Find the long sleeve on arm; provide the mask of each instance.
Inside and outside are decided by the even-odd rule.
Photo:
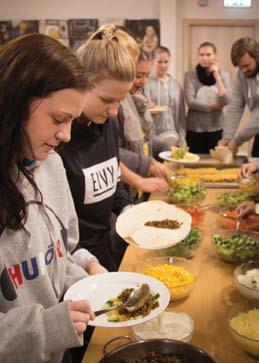
[[[122,183],[121,181],[117,183],[117,187],[116,192],[114,196],[113,210],[112,210],[115,215],[119,215],[124,208],[129,205],[132,204],[132,200],[130,195],[127,191],[125,187],[123,181]]]
[[[197,101],[196,97],[195,82],[196,82],[194,78],[193,77],[194,72],[188,72],[185,74],[184,83],[184,92],[187,105],[190,110],[200,111],[205,112],[212,112],[212,109],[206,104],[199,101]]]
[[[139,154],[130,150],[120,147],[119,150],[120,160],[131,170],[140,175],[144,177],[147,177],[151,165],[152,159],[152,157],[143,155],[144,154]]]
[[[69,347],[76,347],[82,344],[74,328],[73,323],[69,315],[68,302],[63,302],[44,310],[42,306],[37,304],[14,308],[5,313],[0,313],[0,327],[1,331],[0,348],[0,362],[7,363],[35,363],[52,362],[59,363],[62,358],[62,353],[56,353],[63,351]]]
[[[245,103],[244,88],[238,73],[237,77],[236,77],[233,89],[232,98],[227,108],[225,115],[223,129],[223,138],[233,138],[233,137],[237,130],[239,125],[240,120],[244,111],[245,105]]]
[[[180,144],[181,144],[185,141],[186,133],[186,116],[185,109],[184,96],[182,88],[180,86],[179,93],[179,97],[178,116],[177,127],[177,131],[180,137]]]
[[[229,74],[226,72],[222,72],[221,75],[222,82],[224,86],[225,90],[225,92],[222,96],[218,96],[218,102],[219,104],[224,106],[230,103],[232,97],[232,93],[231,82]]]
[[[245,142],[249,140],[259,133],[259,106],[253,110],[252,114],[250,119],[241,130],[240,129],[234,137],[234,139],[238,145],[240,145]]]

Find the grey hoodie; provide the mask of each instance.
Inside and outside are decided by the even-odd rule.
[[[185,109],[183,92],[181,87],[179,83],[169,74],[169,81],[165,83],[161,80],[157,79],[153,73],[149,77],[148,84],[150,95],[151,101],[158,105],[167,105],[168,107],[167,111],[153,117],[155,126],[155,133],[161,140],[165,140],[171,136],[175,139],[175,134],[179,139],[178,144],[180,145],[185,142],[186,128]]]
[[[199,90],[203,85],[199,80],[197,74],[197,70],[193,70],[185,73],[184,84],[184,90],[186,101],[188,107],[187,120],[187,128],[189,131],[200,132],[212,132],[217,131],[222,129],[224,120],[224,115],[223,111],[211,109],[208,104],[199,101],[196,97]],[[227,105],[230,100],[231,94],[230,78],[227,72],[221,72],[221,76],[226,92],[223,96],[217,96],[217,103],[223,106]]]
[[[250,139],[259,133],[259,73],[256,77],[248,78],[238,70],[233,89],[232,99],[228,107],[225,115],[225,119],[223,131],[223,138],[233,138],[239,146],[244,142]],[[244,111],[246,104],[251,112],[251,117],[250,119],[241,130],[237,131],[239,124],[241,118]]]
[[[121,137],[120,144],[120,158],[123,163],[132,170],[142,176],[147,178],[152,161],[152,157],[157,159],[160,152],[163,151],[168,150],[168,145],[164,142],[154,135],[154,126],[152,117],[148,109],[149,102],[147,86],[133,94],[128,94],[126,98],[121,101],[122,112],[119,112],[119,125]],[[144,143],[148,143],[149,155],[144,155]]]
[[[35,194],[30,184],[24,176],[19,177],[18,186],[23,192],[28,210],[28,216],[24,229],[16,231],[6,229],[2,234],[0,240],[0,329],[1,333],[0,346],[0,362],[7,363],[22,363],[61,362],[64,350],[82,344],[75,330],[69,314],[68,302],[59,302],[70,285],[87,276],[86,272],[75,264],[70,252],[74,249],[78,241],[78,223],[73,203],[62,162],[57,154],[53,153],[47,159],[34,169],[34,179],[43,197],[44,206],[39,206],[39,198],[35,199]]]

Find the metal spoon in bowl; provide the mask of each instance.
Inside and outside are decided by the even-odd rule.
[[[236,229],[237,232],[239,229],[240,224],[242,216],[241,217],[242,210],[242,206],[239,211],[239,214],[237,218]]]
[[[139,309],[144,306],[148,299],[150,294],[150,289],[149,285],[145,283],[146,284],[142,284],[139,288],[134,289],[130,294],[126,302],[115,307],[105,308],[94,312],[95,316],[97,316],[101,315],[110,311],[117,310],[122,308],[126,308],[128,312],[133,312]]]

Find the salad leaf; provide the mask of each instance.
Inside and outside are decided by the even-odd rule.
[[[175,160],[183,159],[185,157],[189,150],[189,147],[188,146],[184,146],[184,147],[175,148],[173,149],[171,154],[172,158],[177,159]]]
[[[199,245],[203,237],[203,235],[200,229],[196,227],[193,227],[187,237],[179,243],[174,246],[166,248],[167,249],[161,249],[160,252],[161,255],[174,256],[184,257],[188,258],[192,257],[194,253],[194,249]]]
[[[219,255],[225,260],[229,262],[240,262],[245,261],[256,256],[259,251],[258,246],[256,240],[252,238],[249,234],[237,232],[233,235],[229,237],[225,237],[220,234],[216,234],[212,237],[212,241],[214,244]]]
[[[182,185],[178,185],[173,189],[169,189],[168,194],[169,200],[173,203],[181,204],[185,204],[190,205],[198,202],[203,200],[206,196],[207,190],[206,192],[206,188],[201,185],[194,185],[180,184]]]
[[[251,200],[255,197],[255,193],[251,192],[245,192],[239,193],[231,192],[227,192],[217,196],[218,203],[223,207],[228,207],[233,206],[231,207],[239,206],[237,205],[244,201]]]

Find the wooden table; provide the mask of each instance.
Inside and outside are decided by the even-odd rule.
[[[258,360],[248,355],[238,346],[229,333],[226,321],[226,314],[229,307],[233,304],[241,299],[238,290],[236,289],[233,277],[233,271],[235,266],[220,260],[217,255],[211,242],[211,230],[215,226],[217,215],[211,211],[207,211],[202,226],[204,230],[204,238],[201,245],[192,260],[200,266],[201,270],[201,274],[194,289],[189,297],[169,305],[168,310],[175,310],[189,313],[195,322],[194,333],[190,343],[205,350],[215,359],[217,363],[249,363],[258,362]],[[96,363],[103,357],[102,349],[105,343],[114,337],[121,335],[132,335],[130,328],[96,328],[82,362],[85,363]],[[145,258],[154,256],[156,252],[141,249],[129,246],[127,250],[121,265],[120,271],[134,271],[135,267],[143,262]],[[208,189],[208,194],[205,202],[215,202],[215,197],[219,190],[213,189]],[[161,199],[165,200],[165,198],[157,195],[153,199]]]

